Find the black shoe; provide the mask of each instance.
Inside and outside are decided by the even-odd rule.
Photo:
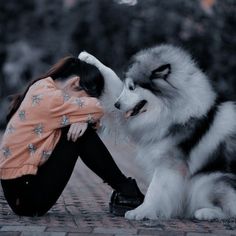
[[[144,197],[144,196],[139,189],[134,179],[129,178],[127,183],[125,183],[123,189],[122,187],[122,192],[113,191],[113,192],[110,199],[109,208],[110,213],[111,213],[117,216],[124,216],[126,211],[128,211],[134,209],[143,203]]]

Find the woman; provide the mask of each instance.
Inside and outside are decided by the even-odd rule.
[[[125,211],[135,208],[143,202],[143,196],[134,179],[125,177],[116,165],[108,151],[93,128],[99,121],[103,114],[102,108],[97,98],[100,94],[94,91],[102,91],[104,81],[100,73],[96,68],[73,57],[67,57],[62,59],[56,64],[44,75],[33,81],[22,94],[15,96],[9,113],[7,117],[8,124],[0,147],[0,178],[5,197],[9,205],[16,214],[24,216],[42,216],[55,204],[69,180],[78,157],[82,159],[85,164],[115,190],[112,195],[110,205],[110,211],[116,215],[124,215]]]

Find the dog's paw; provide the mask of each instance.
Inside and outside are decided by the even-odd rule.
[[[153,209],[147,208],[145,206],[141,205],[140,206],[133,210],[129,211],[128,210],[125,214],[125,218],[131,220],[138,220],[149,219],[154,220],[159,218],[157,216],[154,210],[153,212]]]
[[[80,60],[90,64],[94,64],[95,63],[95,59],[94,56],[93,56],[87,52],[85,51],[84,51],[80,53],[78,57]]]
[[[203,209],[199,209],[195,211],[194,216],[196,219],[201,220],[206,220],[221,219],[225,218],[225,214],[223,213],[221,209],[209,208],[201,208]]]

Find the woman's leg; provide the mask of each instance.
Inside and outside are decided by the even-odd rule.
[[[137,185],[135,180],[130,178],[125,177],[117,166],[108,150],[107,149],[97,134],[97,133],[92,130],[88,130],[83,136],[80,140],[80,157],[87,166],[114,189],[110,200],[109,207],[110,212],[114,214],[114,215],[123,216],[127,210],[131,210],[143,203],[144,196],[139,189]]]
[[[15,180],[8,180],[2,181],[2,183],[5,195],[8,200],[9,204],[16,213],[22,215],[27,215],[31,216],[36,215],[43,215],[53,206],[61,194],[70,178],[79,154],[85,163],[85,164],[100,177],[111,186],[118,191],[125,192],[126,195],[135,195],[136,188],[132,188],[133,184],[130,183],[130,179],[128,179],[124,176],[116,165],[108,151],[94,130],[88,128],[84,135],[75,142],[67,141],[67,133],[68,129],[63,129],[61,138],[58,143],[48,161],[40,167],[36,176],[24,176]],[[17,184],[17,188],[13,186]],[[15,198],[14,194],[18,195]]]
[[[79,155],[82,160],[93,172],[114,189],[119,190],[120,186],[127,181],[127,177],[123,174],[116,164],[112,157],[110,153],[98,135],[92,128],[88,128],[82,137],[78,140],[79,146]]]
[[[113,188],[113,189],[123,193],[123,191],[126,195],[133,196],[137,196],[137,191],[133,187],[131,183],[129,183],[133,181],[131,179],[126,177],[117,166],[110,153],[98,135],[94,130],[90,128],[86,132],[80,139],[78,142],[80,145],[79,149],[80,157],[85,164],[105,182]]]

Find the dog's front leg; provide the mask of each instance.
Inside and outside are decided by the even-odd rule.
[[[113,104],[113,103],[121,92],[123,85],[123,84],[120,79],[114,71],[110,68],[105,65],[94,56],[85,51],[84,51],[80,53],[78,57],[80,60],[92,65],[93,65],[98,68],[98,69],[101,73],[103,76],[105,80],[105,87],[106,93],[104,94],[109,94],[110,96],[110,98],[109,102]],[[112,101],[111,99],[112,97],[113,99]]]
[[[183,210],[183,205],[185,190],[185,178],[179,171],[171,169],[165,168],[157,168],[154,172],[153,177],[147,191],[143,204],[133,210],[126,212],[125,218],[135,220],[139,220],[147,218],[148,219],[169,218],[175,216],[181,215]]]

